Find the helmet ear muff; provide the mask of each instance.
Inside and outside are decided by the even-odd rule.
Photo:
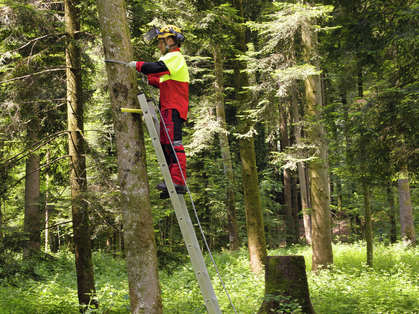
[[[170,28],[170,32],[174,34],[175,39],[179,42],[183,42],[185,40],[185,36],[181,33],[180,32],[176,32],[173,28]]]

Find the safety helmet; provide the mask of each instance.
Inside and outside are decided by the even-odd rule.
[[[177,26],[173,25],[168,25],[160,29],[158,37],[158,39],[162,38],[166,38],[170,36],[174,36],[175,37],[179,34],[183,36],[180,29]]]
[[[183,42],[185,39],[185,37],[177,26],[173,25],[168,25],[164,27],[159,31],[156,27],[155,27],[143,36],[144,41],[148,46],[153,40],[153,39],[157,37],[158,39],[162,38],[163,39],[172,36],[179,42]]]

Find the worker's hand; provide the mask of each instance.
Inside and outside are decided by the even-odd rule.
[[[137,70],[136,69],[136,65],[137,61],[132,61],[128,63],[127,66],[128,67],[131,69]]]

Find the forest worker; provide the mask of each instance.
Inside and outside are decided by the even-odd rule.
[[[131,68],[148,76],[149,85],[155,86],[160,89],[160,140],[163,150],[175,188],[178,194],[186,194],[187,190],[185,181],[186,179],[186,158],[182,140],[182,124],[187,119],[189,99],[188,95],[189,89],[189,75],[187,66],[184,57],[180,51],[181,43],[185,38],[178,27],[172,25],[168,25],[159,30],[155,27],[143,37],[147,44],[153,41],[156,36],[158,40],[158,46],[163,56],[156,62],[133,61],[127,64]],[[165,183],[159,183],[156,188],[161,191],[160,198],[168,198],[169,196]],[[173,144],[174,152],[171,144]]]

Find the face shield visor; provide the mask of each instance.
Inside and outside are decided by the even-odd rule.
[[[146,44],[149,45],[153,42],[154,38],[156,38],[159,34],[159,30],[155,27],[154,26],[151,30],[144,35],[143,34],[143,39]]]

